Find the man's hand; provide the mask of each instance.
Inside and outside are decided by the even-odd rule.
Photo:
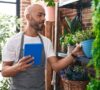
[[[13,64],[13,61],[5,62],[7,61],[3,62],[2,69],[2,75],[5,77],[10,77],[14,76],[18,73],[24,71],[28,68],[31,67],[34,62],[33,58],[30,56],[26,56],[28,57],[24,57],[21,59],[15,64]]]
[[[81,44],[76,44],[76,46],[72,52],[72,54],[74,54],[76,56],[83,56],[83,52],[81,46]]]
[[[30,56],[27,56],[22,58],[18,61],[19,62],[15,64],[14,67],[18,68],[18,71],[25,71],[27,68],[31,67],[34,62],[34,60],[32,59],[35,59]]]
[[[77,44],[75,48],[72,52],[72,54],[73,54],[77,57],[75,61],[76,61],[75,64],[79,65],[86,66],[90,59],[89,59],[85,57],[80,44]]]

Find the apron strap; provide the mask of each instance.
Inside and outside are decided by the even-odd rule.
[[[22,33],[20,46],[19,55],[18,62],[19,60],[20,59],[23,57],[23,49],[24,37],[24,33]]]
[[[46,64],[46,56],[45,52],[44,43],[42,37],[38,34],[39,37],[42,44],[43,44],[42,55],[42,64],[41,62],[42,66],[45,66],[46,68],[45,64],[46,66],[45,62]]]

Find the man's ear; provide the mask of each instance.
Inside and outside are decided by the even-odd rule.
[[[26,14],[26,19],[30,21],[31,19],[31,15],[30,14]]]

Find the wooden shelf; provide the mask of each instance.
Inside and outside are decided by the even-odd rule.
[[[85,64],[88,64],[90,60],[90,59],[85,56],[78,56],[77,59],[81,60],[79,61],[84,61]],[[59,52],[57,54],[58,57],[63,58],[67,56],[67,53]]]
[[[59,7],[64,7],[65,6],[73,3],[78,1],[80,0],[68,0],[64,2],[60,2],[59,5]]]
[[[83,7],[81,8],[86,8],[91,7],[91,0],[69,0],[62,3],[59,3],[59,7],[62,8],[73,8],[71,9],[76,8],[81,5]]]
[[[58,57],[66,57],[67,55],[67,53],[59,52],[57,54]]]

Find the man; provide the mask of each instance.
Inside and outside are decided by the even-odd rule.
[[[55,53],[54,53],[51,41],[42,35],[38,33],[44,25],[45,17],[45,12],[42,6],[38,5],[39,4],[35,4],[27,7],[25,11],[25,15],[27,22],[26,29],[25,27],[24,33],[21,32],[14,36],[10,38],[10,39],[6,44],[3,50],[2,61],[3,59],[2,75],[5,77],[11,77],[11,81],[10,90],[45,90],[44,72],[45,68],[45,61],[48,60],[52,67],[52,69],[56,71],[56,72],[62,69],[72,63],[73,63],[75,58],[80,51],[80,47],[79,45],[73,50],[71,54],[64,58],[60,60],[57,60]],[[32,66],[34,57],[28,56],[23,56],[23,49],[25,44],[27,44],[28,43],[42,43],[44,47],[43,46],[42,61],[42,65],[38,67],[39,66],[33,67]],[[29,63],[30,62],[32,63]]]

